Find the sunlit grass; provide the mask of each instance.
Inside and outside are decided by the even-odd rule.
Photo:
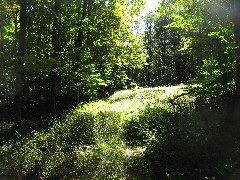
[[[11,128],[12,127],[12,123],[2,122],[0,122],[0,132],[2,132],[9,131]]]
[[[144,109],[151,105],[164,105],[167,101],[175,96],[183,94],[185,91],[183,86],[174,86],[170,87],[142,88],[119,91],[106,100],[101,100],[85,104],[80,104],[65,114],[65,120],[61,121],[55,120],[55,124],[47,130],[42,132],[33,131],[31,136],[27,138],[18,137],[18,140],[14,143],[10,142],[0,147],[0,161],[2,164],[0,167],[0,178],[23,178],[25,177],[32,178],[36,176],[42,178],[89,179],[123,179],[127,177],[127,169],[126,164],[129,158],[133,156],[141,156],[145,150],[144,146],[129,147],[124,138],[126,123],[139,116]],[[6,125],[2,125],[3,129],[9,127]]]
[[[80,104],[69,111],[64,116],[63,120],[55,119],[50,119],[55,124],[46,130],[41,132],[35,131],[28,137],[18,135],[14,141],[7,142],[0,147],[0,179],[86,179],[154,179],[167,176],[175,178],[178,171],[183,171],[182,177],[189,177],[188,173],[195,177],[196,173],[195,169],[200,168],[204,169],[205,173],[217,174],[215,166],[223,173],[228,174],[230,169],[225,166],[230,167],[233,162],[232,157],[227,153],[232,151],[232,146],[226,147],[226,153],[222,149],[222,144],[217,141],[224,138],[220,137],[221,123],[226,116],[225,112],[212,111],[209,109],[195,109],[194,102],[197,98],[192,95],[188,94],[187,86],[183,85],[178,86],[147,88],[137,88],[129,90],[123,90],[117,92],[107,99],[101,100],[85,104]],[[1,130],[9,129],[11,125],[2,123],[0,126]],[[223,155],[224,152],[225,159],[219,160],[218,156]],[[207,152],[216,152],[214,156]],[[161,173],[159,174],[160,169],[155,167],[161,167]],[[214,150],[218,147],[218,151]]]

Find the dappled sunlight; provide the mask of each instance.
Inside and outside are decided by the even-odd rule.
[[[240,1],[236,0],[112,0],[75,0],[71,1],[51,0],[40,1],[36,0],[0,0],[0,175],[0,179],[31,179],[130,180],[182,179],[187,180],[217,179],[235,180],[240,171],[240,18]]]

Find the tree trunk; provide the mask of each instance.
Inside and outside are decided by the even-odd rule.
[[[240,95],[240,1],[238,0],[233,0],[234,3],[233,8],[233,14],[234,30],[234,34],[237,47],[236,52],[236,86],[237,96],[239,99]]]
[[[55,0],[54,9],[54,15],[52,31],[52,46],[53,50],[51,54],[51,59],[52,57],[55,61],[57,57],[57,51],[58,53],[60,48],[59,45],[59,27],[58,20],[59,14],[60,4],[59,0]],[[50,68],[53,68],[51,72],[50,73],[50,106],[51,112],[54,112],[56,109],[56,101],[57,83],[57,73],[55,68],[57,68],[54,63],[54,65]]]
[[[73,69],[74,71],[78,71],[80,62],[81,61],[80,56],[78,53],[79,53],[79,50],[82,47],[83,43],[83,33],[84,33],[82,29],[84,19],[86,18],[87,14],[87,4],[88,4],[87,0],[83,0],[83,7],[81,19],[79,17],[78,19],[79,27],[79,31],[76,37],[75,42],[75,48],[78,49],[78,51],[75,58],[75,63]],[[79,83],[76,83],[76,94],[75,101],[77,105],[80,101],[80,90]],[[80,8],[79,6],[78,13],[80,13]]]
[[[23,58],[25,54],[26,48],[26,37],[27,17],[27,1],[23,0],[20,0],[20,28],[19,32],[18,41],[17,64],[19,69],[16,75],[15,86],[14,106],[15,117],[14,118],[13,131],[17,131],[20,130],[21,126],[22,113],[22,109],[23,89],[23,75],[21,71],[21,67],[23,63]]]
[[[95,0],[88,0],[88,8],[87,9],[88,13],[87,13],[89,20],[92,16],[92,8],[94,1]],[[92,30],[88,29],[87,34],[87,47],[91,47],[92,43],[91,36],[91,31]]]
[[[88,4],[87,0],[83,0],[83,7],[81,19],[79,23],[79,30],[75,43],[75,47],[78,48],[82,46],[83,42],[83,29],[82,31],[83,22],[85,19],[87,15],[87,2]]]
[[[146,71],[146,83],[149,88],[151,85],[151,71],[150,62],[151,64],[153,54],[152,51],[153,44],[152,43],[152,26],[151,24],[147,24],[146,38],[147,48],[148,53],[149,57],[147,58]]]

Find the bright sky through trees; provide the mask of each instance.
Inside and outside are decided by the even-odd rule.
[[[146,0],[146,2],[145,7],[146,5],[145,9],[142,10],[141,15],[142,16],[146,16],[149,11],[153,9],[157,6],[159,0]]]
[[[143,19],[147,14],[147,13],[157,7],[158,3],[159,0],[146,0],[145,8],[142,10],[140,14]],[[144,31],[145,27],[145,23],[142,21],[141,20],[140,27],[141,31]]]

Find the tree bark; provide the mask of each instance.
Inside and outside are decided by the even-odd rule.
[[[20,130],[21,126],[22,113],[22,109],[23,91],[23,75],[21,71],[21,67],[23,64],[23,58],[25,54],[26,48],[26,38],[27,18],[27,1],[23,0],[20,0],[20,27],[18,39],[18,45],[17,60],[17,64],[19,69],[16,75],[15,86],[14,106],[15,117],[14,118],[13,131],[17,131]]]
[[[84,19],[86,18],[87,14],[87,6],[88,2],[87,0],[83,0],[83,6],[81,19],[79,18],[78,17],[78,22],[79,26],[78,24],[79,31],[76,37],[75,42],[75,48],[79,51],[80,47],[81,48],[83,44],[84,35],[82,34],[84,33],[82,28]],[[78,51],[75,57],[75,63],[73,69],[74,71],[78,71],[80,62],[81,61],[80,56]],[[80,101],[80,88],[78,83],[77,82],[76,89],[76,94],[75,101],[77,105]],[[78,13],[80,13],[80,8],[79,6]]]
[[[233,14],[234,30],[234,34],[237,47],[236,50],[236,89],[238,99],[240,96],[240,1],[238,0],[233,0],[234,4],[233,5]]]
[[[152,40],[152,26],[151,24],[147,24],[146,37],[147,49],[149,57],[147,58],[146,71],[146,83],[149,88],[151,85],[151,69],[150,64],[152,60],[152,54],[153,56],[152,49],[152,45],[153,47]]]
[[[85,19],[87,15],[87,4],[88,4],[87,0],[83,0],[83,7],[81,19],[79,23],[79,30],[75,43],[75,47],[77,47],[77,48],[82,46],[83,42],[83,29],[82,31],[83,22]]]
[[[59,24],[58,20],[59,14],[60,4],[59,0],[55,0],[54,5],[54,15],[52,31],[52,46],[53,50],[51,54],[51,59],[52,57],[55,61],[57,57],[57,53],[58,53],[60,49],[59,40]],[[57,75],[56,68],[55,64],[54,64],[50,73],[50,106],[51,112],[54,112],[56,109],[56,101],[57,83]]]
[[[94,1],[95,0],[88,0],[88,7],[87,11],[88,11],[87,13],[89,20],[92,16],[92,8]],[[87,34],[87,46],[90,47],[91,47],[92,43],[91,36],[91,31],[92,30],[88,29]]]

